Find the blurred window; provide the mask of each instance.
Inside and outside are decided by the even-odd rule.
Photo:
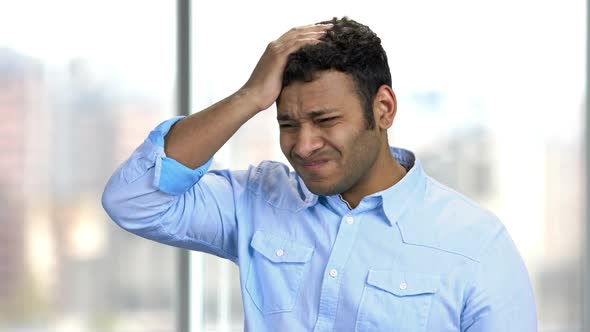
[[[107,216],[100,205],[101,194],[107,180],[115,169],[144,139],[152,127],[174,114],[174,92],[176,25],[175,3],[167,1],[60,1],[10,1],[0,12],[0,331],[73,331],[77,332],[132,331],[174,331],[176,324],[176,250],[132,235],[118,228]]]

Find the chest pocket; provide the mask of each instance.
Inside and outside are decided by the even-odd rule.
[[[265,314],[283,312],[292,310],[298,296],[303,279],[309,269],[310,261],[315,249],[282,237],[257,231],[251,241],[252,255],[245,288],[256,306]]]
[[[410,332],[421,332],[426,331],[426,326],[429,317],[432,298],[437,291],[440,283],[439,277],[431,275],[419,273],[387,270],[383,271],[370,270],[367,278],[358,313],[355,331],[362,332],[379,331]]]

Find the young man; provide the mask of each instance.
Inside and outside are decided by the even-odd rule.
[[[521,332],[536,331],[535,305],[527,271],[506,229],[494,215],[428,177],[412,152],[388,146],[387,129],[392,125],[397,109],[386,55],[377,36],[366,26],[345,18],[290,30],[268,46],[246,84],[234,94],[203,111],[184,118],[176,118],[162,123],[112,176],[103,195],[103,207],[118,225],[140,236],[174,246],[205,252],[232,260],[239,266],[246,331],[417,331]],[[215,153],[246,121],[277,102],[281,149],[296,172],[279,163],[268,161],[244,171],[206,171]]]

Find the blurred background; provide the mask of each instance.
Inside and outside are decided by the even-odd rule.
[[[391,144],[414,150],[429,174],[495,212],[506,225],[525,260],[535,289],[540,332],[590,331],[590,325],[584,326],[584,304],[589,302],[584,285],[588,241],[586,225],[586,60],[587,2],[582,0],[554,1],[506,0],[484,1],[300,1],[290,4],[262,0],[240,1],[179,0],[175,1],[66,1],[0,0],[0,332],[25,331],[87,332],[126,331],[242,331],[243,316],[235,264],[198,253],[188,253],[130,235],[113,224],[100,206],[100,196],[109,176],[158,123],[174,115],[194,113],[233,92],[245,82],[267,44],[292,27],[346,15],[371,27],[380,37],[387,51],[399,110],[390,134]],[[214,168],[245,168],[264,159],[285,160],[278,145],[278,130],[273,107],[247,123],[217,155]],[[190,55],[180,44],[192,47]]]

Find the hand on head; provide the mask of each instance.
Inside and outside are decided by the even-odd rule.
[[[249,79],[241,89],[244,94],[249,96],[254,99],[259,111],[265,110],[273,104],[280,94],[282,85],[282,75],[289,55],[306,45],[320,43],[322,38],[325,34],[333,25],[331,24],[315,24],[291,29],[276,40],[270,43],[261,57]]]

